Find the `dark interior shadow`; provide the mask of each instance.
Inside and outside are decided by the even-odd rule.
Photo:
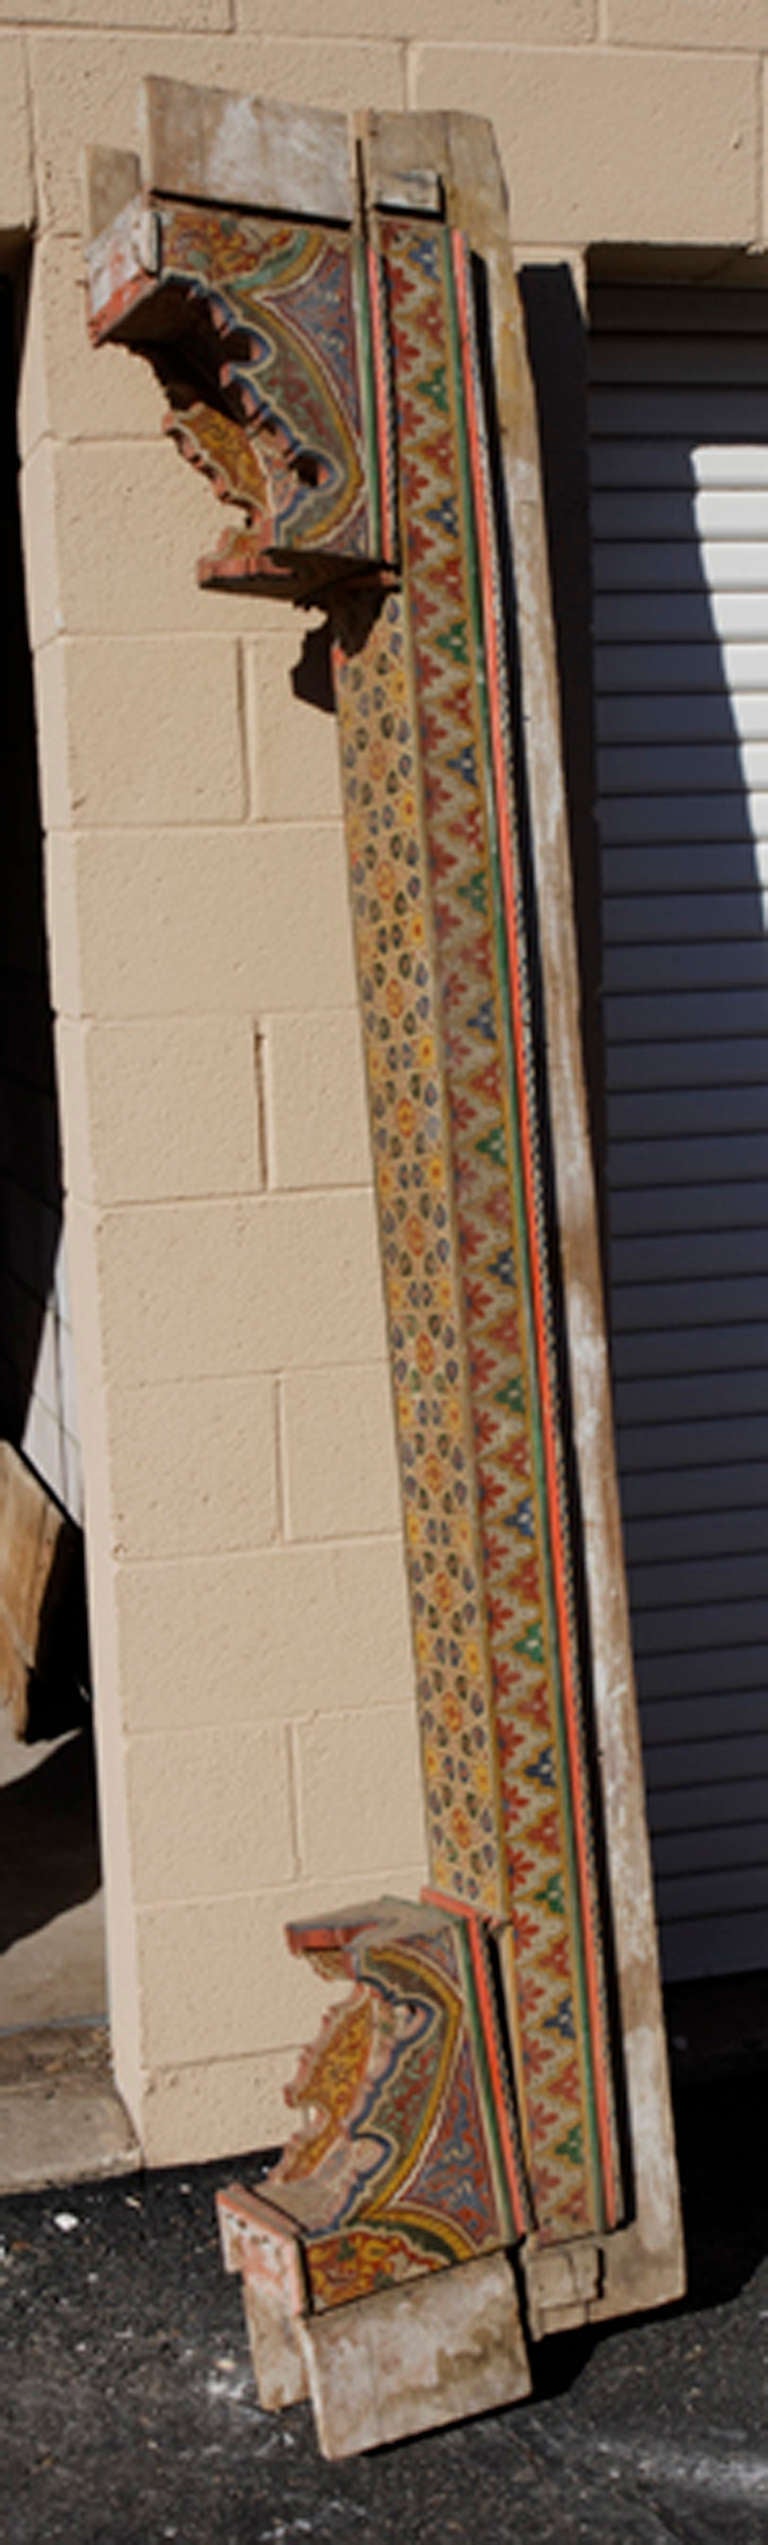
[[[768,2139],[768,2060],[762,2069],[740,2078],[726,2075],[674,2083],[674,2104],[687,2262],[687,2294],[671,2312],[684,2316],[717,2309],[737,2299],[768,2252],[768,2187],[766,2183],[765,2150]],[[536,2348],[535,2398],[553,2398],[569,2393],[597,2346],[620,2339],[626,2323],[641,2324],[643,2317],[629,2317],[603,2327],[554,2336]]]
[[[18,457],[15,428],[18,324],[23,304],[23,283],[0,276],[0,620],[3,672],[0,688],[0,789],[3,811],[3,845],[0,863],[0,1437],[21,1448],[33,1397],[44,1323],[55,1288],[63,1212],[62,1180],[52,1012],[48,963],[42,833],[31,656],[27,620],[18,489]],[[36,1672],[29,1691],[31,1738],[53,1737],[82,1718],[81,1688],[88,1683],[87,1622],[82,1534],[73,1524],[68,1536],[79,1540],[64,1588],[57,1573],[49,1587]]]
[[[11,283],[0,277],[0,618],[2,622],[3,681],[0,685],[0,783],[3,807],[3,854],[0,869],[0,1113],[3,1135],[0,1180],[0,1427],[5,1438],[20,1443],[34,1379],[45,1306],[52,1285],[62,1219],[62,1187],[45,917],[42,830],[38,784],[35,718],[18,499],[18,460],[15,429],[16,389],[15,300]]]
[[[63,1740],[42,1762],[0,1789],[0,1953],[91,1897],[99,1888],[101,1881],[94,1755],[89,1725]]]
[[[25,1737],[28,1743],[55,1739],[66,1730],[82,1728],[90,1719],[90,1667],[83,1532],[68,1522],[59,1536],[40,1611],[35,1659],[27,1681],[27,1720]]]
[[[725,2075],[675,2084],[674,2103],[688,2266],[687,2308],[694,2311],[720,2305],[737,2296],[768,2252],[768,2188],[764,2155],[768,2142],[768,2063],[762,2070],[745,2077]]]
[[[291,674],[291,686],[296,697],[330,715],[336,714],[331,661],[331,624],[329,619],[324,619],[321,625],[304,632],[300,657]]]

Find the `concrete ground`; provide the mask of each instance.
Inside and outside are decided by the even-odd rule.
[[[213,2188],[234,2169],[224,2165],[115,2180],[0,2201],[0,2316],[3,2341],[0,2536],[11,2545],[148,2545],[304,2545],[514,2545],[768,2545],[768,2009],[762,1981],[677,1994],[671,2008],[676,2105],[689,2254],[690,2298],[671,2313],[542,2346],[535,2402],[340,2466],[319,2459],[308,2406],[271,2420],[260,2412],[253,2388],[237,2285],[222,2275],[213,2216]],[[238,2158],[236,2172],[253,2181],[260,2165]]]
[[[106,2011],[105,1940],[91,1730],[87,1719],[57,1740],[21,1743],[15,1739],[7,1710],[0,1703],[0,2193],[135,2167],[140,2158],[135,2139],[112,2081]]]

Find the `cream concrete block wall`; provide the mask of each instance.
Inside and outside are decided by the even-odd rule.
[[[369,1858],[394,1886],[419,1884],[423,1846],[399,1523],[333,723],[291,688],[310,619],[200,591],[194,561],[221,528],[210,494],[161,436],[162,398],[148,373],[130,357],[91,353],[85,336],[77,162],[83,141],[132,139],[137,81],[150,69],[330,102],[404,103],[405,59],[401,44],[236,38],[226,0],[138,7],[136,36],[115,44],[121,9],[106,8],[91,31],[46,32],[37,24],[4,37],[36,184],[38,229],[20,394],[24,538],[47,834],[47,878],[86,1483],[114,2034],[118,2074],[149,2156],[203,2155],[281,2133],[279,2084],[323,2006],[280,1942],[284,1918],[320,1903],[312,1881],[318,1865],[349,1900],[368,1870],[351,1833],[380,1828]],[[363,1455],[358,1427],[334,1451],[336,1521],[301,1500],[297,1461],[316,1458],[318,1420],[352,1394],[369,1407]],[[318,1399],[286,1408],[282,1391],[316,1377]],[[317,1762],[301,1737],[326,1716],[331,1730]],[[20,228],[30,229],[30,201],[19,185]]]
[[[325,0],[321,30],[313,0],[0,0],[0,247],[37,233],[20,389],[25,544],[46,816],[48,905],[67,1174],[72,1299],[82,1420],[117,2074],[150,2158],[170,2162],[276,2140],[282,2133],[281,2085],[323,2005],[314,1981],[282,1950],[282,1921],[377,1887],[414,1891],[423,1873],[423,1835],[399,1506],[332,719],[293,686],[310,617],[198,589],[194,562],[222,527],[213,496],[162,437],[162,394],[145,366],[114,348],[92,354],[85,335],[77,157],[85,142],[132,146],[138,81],[150,72],[320,104],[472,108],[494,118],[505,158],[520,260],[567,257],[575,269],[591,242],[731,249],[764,244],[763,113],[768,0],[475,0],[470,36],[464,0]]]

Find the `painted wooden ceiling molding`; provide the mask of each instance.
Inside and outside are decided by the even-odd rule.
[[[202,581],[325,601],[329,616],[412,1624],[431,1883],[422,1905],[382,1900],[289,1929],[290,1947],[352,1988],[303,2057],[291,2095],[302,2123],[258,2196],[234,2187],[220,2202],[225,2259],[242,2274],[256,2373],[267,2406],[311,2392],[324,2451],[341,2455],[529,2391],[528,2347],[550,2332],[676,2298],[683,2284],[682,2250],[613,1450],[610,1396],[579,1032],[579,1005],[543,511],[533,404],[501,172],[490,127],[457,114],[341,119],[151,79],[143,90],[141,158],[94,152],[90,169],[91,333],[145,352],[168,385],[168,430],[241,518],[199,568]]]

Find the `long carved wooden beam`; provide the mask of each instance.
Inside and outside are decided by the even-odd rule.
[[[199,570],[203,581],[324,600],[329,616],[410,1595],[431,1885],[420,1908],[384,1901],[290,1930],[290,1945],[353,1989],[304,2058],[292,2097],[305,2119],[258,2199],[235,2188],[221,2203],[225,2257],[241,2272],[262,2399],[276,2405],[311,2387],[323,2446],[333,2455],[520,2395],[530,2385],[525,2338],[676,2297],[682,2285],[681,2241],[628,1629],[588,1140],[542,499],[531,393],[498,158],[489,127],[463,116],[327,118],[153,80],[144,89],[142,161],[94,154],[89,262],[92,333],[145,351],[167,381],[171,433],[241,518]]]

